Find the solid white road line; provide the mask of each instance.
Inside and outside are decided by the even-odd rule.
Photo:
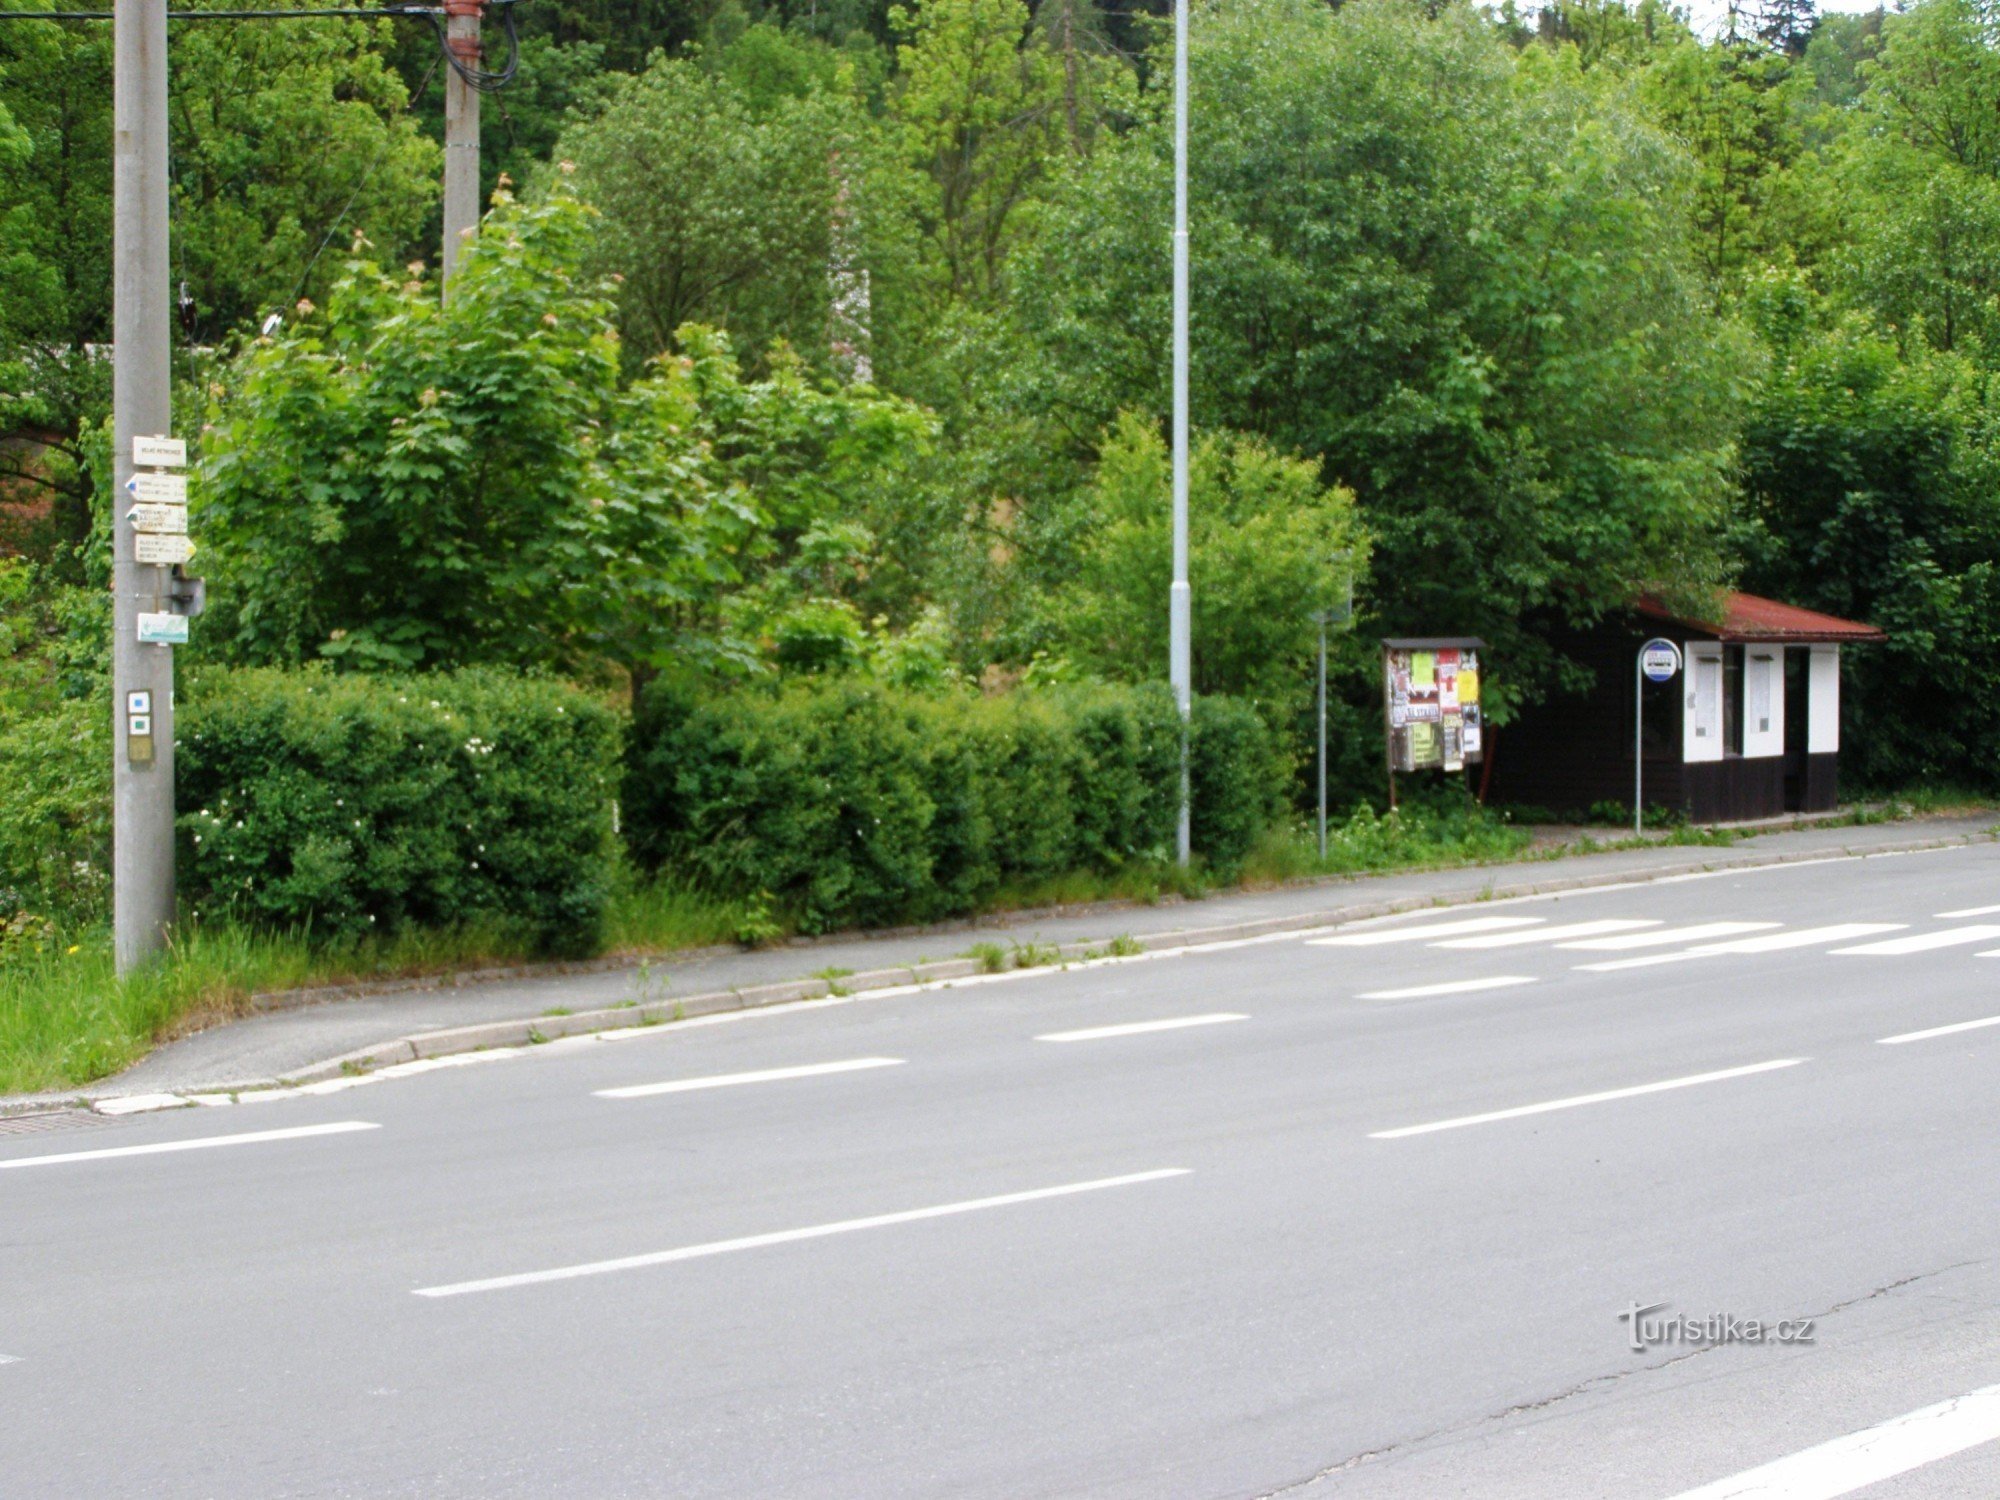
[[[715,1088],[844,1073],[900,1065],[904,1059],[884,1057],[864,1057],[834,1062],[685,1078],[650,1084],[610,1088],[594,1091],[596,1097],[611,1099],[628,1099]]]
[[[1680,951],[1578,966],[1588,972],[1607,972],[1719,955],[1763,953],[1831,944],[1903,929],[1907,923],[1846,923],[1763,935],[1701,945]]]
[[[346,1121],[326,1124],[196,1138],[125,1147],[107,1148],[0,1160],[0,1170],[243,1145],[373,1130],[381,1127],[371,1122]]]
[[[1312,946],[1373,946],[1404,942],[1414,942],[1544,924],[1547,919],[1538,917],[1479,917],[1408,927],[1379,929],[1308,940]]]
[[[1800,1065],[1807,1059],[1791,1058],[1683,1077],[1637,1086],[1565,1098],[1529,1105],[1370,1133],[1370,1139],[1394,1139],[1474,1125],[1489,1123],[1749,1076]]]
[[[1038,1041],[1061,1043],[1089,1041],[1222,1023],[1248,1020],[1248,1015],[1239,1013],[1211,1013],[1151,1021],[1110,1025],[1041,1035],[1033,1038]]]
[[[1902,955],[1987,942],[2000,937],[2000,926],[1977,925],[1962,928],[1950,929],[1860,945],[1832,949],[1834,953],[1844,955]]]
[[[1482,991],[1535,982],[1533,976],[1503,975],[1395,989],[1360,993],[1357,998],[1370,1001],[1412,999]]]
[[[1991,1386],[1896,1418],[1673,1497],[1677,1500],[1832,1500],[2000,1437],[2000,1386]]]
[[[1716,921],[1686,926],[1578,941],[1559,943],[1559,948],[1586,951],[1617,951],[1682,943],[1692,943],[1737,936],[1745,933],[1770,930],[1782,924],[1770,921]]]
[[[1524,932],[1518,931],[1452,939],[1438,942],[1433,945],[1442,949],[1481,950],[1557,941],[1567,938],[1581,938],[1661,926],[1660,919],[1599,919],[1541,928]]]
[[[416,1289],[413,1294],[434,1299],[611,1273],[924,1220],[1131,1185],[1188,1175],[1191,1169],[1168,1168],[849,1220],[540,1271]]]
[[[1970,918],[2000,914],[2000,905],[1988,905],[1943,912],[1935,914],[1937,920],[1949,920]]]
[[[1996,1016],[1896,1035],[1877,1040],[1880,1045],[1895,1045],[1931,1039],[2000,1025],[2000,1016]]]

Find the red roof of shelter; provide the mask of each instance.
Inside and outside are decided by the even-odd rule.
[[[1654,596],[1642,595],[1633,606],[1642,615],[1696,628],[1727,642],[1880,642],[1887,638],[1879,628],[1745,593],[1732,591],[1725,594],[1721,621],[1692,619],[1669,610]]]

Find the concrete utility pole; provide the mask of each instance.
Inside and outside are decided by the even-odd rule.
[[[138,642],[139,615],[170,611],[171,567],[136,562],[135,527],[127,515],[126,485],[134,473],[134,438],[170,434],[170,279],[168,245],[167,0],[114,0],[114,309],[113,568],[114,624],[112,655],[114,692],[113,863],[114,947],[118,972],[126,972],[163,946],[175,907],[173,647]]]
[[[480,94],[464,74],[478,71],[481,61],[481,21],[485,0],[443,0],[446,15],[445,150],[442,263],[446,295],[466,236],[476,230],[480,217]]]
[[[1189,583],[1188,498],[1188,449],[1189,445],[1188,346],[1189,287],[1187,207],[1188,60],[1188,0],[1175,0],[1175,69],[1173,283],[1172,384],[1173,579],[1170,595],[1170,680],[1182,720],[1181,773],[1177,841],[1178,863],[1188,865],[1191,851],[1189,748],[1191,708],[1191,592]]]

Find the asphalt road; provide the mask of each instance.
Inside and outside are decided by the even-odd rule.
[[[2000,1017],[2000,847],[1984,844],[1478,904],[1309,934],[581,1039],[315,1094],[0,1139],[0,1496],[37,1496],[1492,1497],[2000,1497],[2000,1024],[1929,1034]],[[1746,1342],[1749,1321],[1811,1320],[1811,1342]],[[1732,1320],[1730,1344],[1696,1342],[1673,1318]]]

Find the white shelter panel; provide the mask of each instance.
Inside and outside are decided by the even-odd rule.
[[[1719,761],[1724,755],[1722,728],[1722,699],[1723,687],[1722,648],[1719,643],[1690,643],[1685,646],[1685,675],[1686,709],[1684,717],[1684,761],[1689,763]]]
[[[1780,646],[1752,646],[1746,648],[1744,670],[1744,758],[1772,757],[1784,752],[1784,698],[1783,651]]]
[[[1810,652],[1808,679],[1808,752],[1814,754],[1833,753],[1839,750],[1839,648],[1835,646],[1814,646]]]

